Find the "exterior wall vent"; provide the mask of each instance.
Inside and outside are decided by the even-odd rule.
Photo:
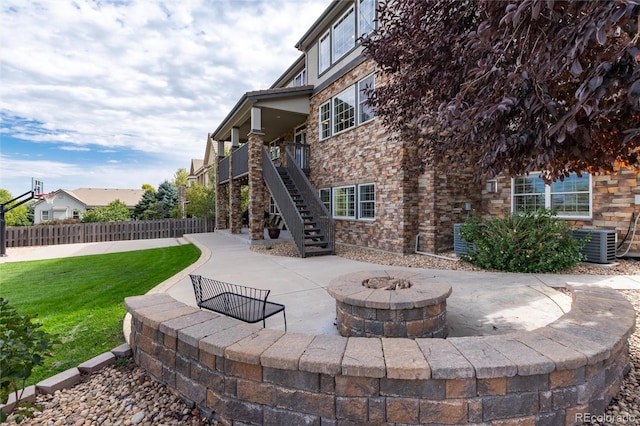
[[[575,239],[582,240],[590,234],[591,238],[584,246],[580,252],[586,256],[586,262],[599,263],[611,263],[615,261],[616,245],[616,232],[613,230],[579,229],[571,231]]]

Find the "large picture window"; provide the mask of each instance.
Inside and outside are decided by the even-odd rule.
[[[355,186],[345,186],[333,188],[333,216],[340,218],[355,218]]]
[[[330,100],[320,105],[319,112],[319,127],[320,139],[324,139],[353,127],[357,125],[362,124],[373,119],[375,115],[373,108],[367,105],[368,97],[365,88],[374,86],[374,75],[372,74],[354,85],[345,90]]]
[[[512,212],[531,212],[543,208],[553,208],[560,217],[591,217],[591,176],[585,173],[580,177],[574,173],[562,181],[557,181],[547,186],[537,173],[526,176],[520,176],[513,179],[512,188]]]
[[[353,86],[345,91],[336,96],[333,100],[334,133],[338,133],[347,129],[355,126],[355,92]]]
[[[335,61],[351,50],[355,45],[355,34],[356,30],[355,25],[355,17],[354,8],[352,8],[347,12],[333,25],[333,57]]]
[[[359,36],[365,36],[372,32],[375,28],[375,0],[359,0],[358,17],[358,32]]]

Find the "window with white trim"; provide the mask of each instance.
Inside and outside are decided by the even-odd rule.
[[[591,175],[584,173],[581,177],[573,173],[562,181],[558,180],[550,185],[546,185],[538,173],[533,173],[527,176],[520,176],[512,179],[512,212],[531,212],[543,208],[550,208],[555,210],[558,216],[565,217],[591,217]]]
[[[80,211],[78,209],[74,209],[72,213],[72,218],[75,219],[79,219],[81,218]]]
[[[294,79],[293,83],[294,87],[304,86],[306,83],[306,69],[303,69]]]
[[[363,184],[358,186],[358,218],[363,219],[375,219],[375,188],[374,184]]]
[[[348,88],[330,100],[320,105],[319,110],[319,134],[320,139],[324,139],[348,129],[372,120],[375,116],[373,108],[367,105],[368,97],[364,89],[367,87],[373,87],[374,83],[374,75],[371,74],[354,85]]]
[[[333,26],[332,48],[333,60],[336,61],[352,49],[355,45],[355,36],[356,28],[354,8],[352,6]]]
[[[351,87],[333,98],[334,134],[355,126],[355,105],[356,99],[354,87]]]
[[[374,88],[374,77],[375,76],[371,75],[358,82],[358,123],[364,123],[374,118],[373,106],[367,104],[369,97],[365,91],[370,88]]]
[[[331,134],[331,101],[327,101],[319,107],[319,115],[320,127],[319,125],[320,133],[320,139],[328,138]]]
[[[355,219],[355,185],[348,186],[336,187],[332,189],[332,198],[333,216],[338,218]]]
[[[47,210],[43,210],[42,212],[41,210],[41,221],[46,221],[50,220],[50,216],[49,213],[51,213]]]
[[[320,74],[329,68],[331,64],[331,42],[330,31],[327,31],[320,39],[318,43],[318,73]]]
[[[331,201],[332,193],[330,188],[324,188],[319,190],[319,195],[322,202],[326,208],[329,213],[331,214],[332,209],[331,208]]]
[[[360,0],[358,7],[358,32],[359,36],[365,36],[371,33],[375,28],[375,0]]]
[[[275,214],[279,215],[280,213],[278,209],[277,205],[273,197],[270,197],[269,209],[269,213],[271,214]]]

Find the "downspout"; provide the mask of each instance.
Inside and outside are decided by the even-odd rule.
[[[459,261],[459,259],[440,255],[432,254],[434,253],[423,252],[418,250],[419,244],[419,239],[422,233],[418,233],[416,236],[415,248],[414,251],[415,253],[428,256],[445,260],[453,261],[455,262]]]

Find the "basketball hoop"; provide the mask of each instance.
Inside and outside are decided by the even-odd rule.
[[[42,193],[38,194],[34,194],[34,198],[42,199],[55,194],[56,193]]]

